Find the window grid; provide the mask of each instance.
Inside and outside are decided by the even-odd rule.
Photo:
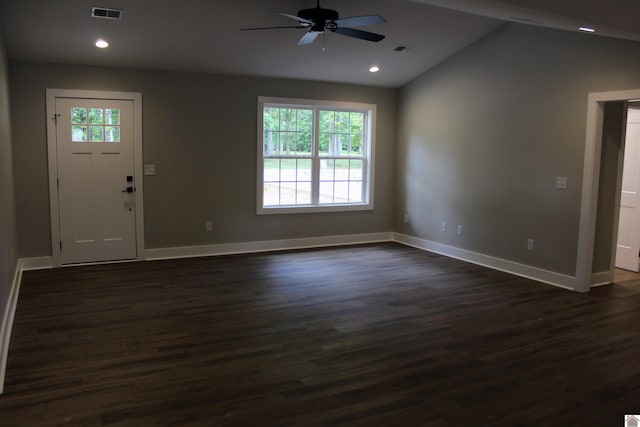
[[[351,158],[347,159],[340,157],[323,157],[320,161],[321,166],[320,179],[320,204],[363,203],[363,198],[362,172],[363,166],[363,160]],[[342,167],[338,166],[342,163]]]
[[[303,158],[265,158],[265,162],[264,177],[264,206],[293,205],[303,204],[307,205],[311,203],[311,159]],[[305,163],[308,163],[307,167],[303,167]]]
[[[72,107],[70,116],[71,122],[71,138],[72,142],[106,142],[111,143],[116,142],[120,142],[120,109],[115,109]]]
[[[365,113],[318,109],[314,110],[315,122],[327,123],[325,132],[319,131],[320,139],[323,135],[327,138],[326,154],[321,151],[322,147],[313,143],[313,138],[309,140],[299,138],[300,135],[311,130],[311,126],[299,128],[300,111],[311,111],[287,108],[268,107],[264,109],[271,115],[264,129],[266,144],[264,144],[265,172],[264,206],[287,206],[319,204],[324,205],[362,203],[363,199],[361,179],[352,179],[352,159],[357,159],[360,164],[360,178],[362,174],[363,156],[359,153],[364,134],[363,123]],[[286,172],[291,166],[284,165],[282,161],[293,161],[291,157],[312,159],[315,155],[320,157],[320,170],[319,189],[308,194],[299,183],[309,184],[308,180],[298,181],[298,162],[295,160],[295,171],[296,179],[292,179]],[[359,132],[339,132],[338,130],[352,130],[352,116],[360,116]],[[275,180],[274,173],[268,174],[269,169],[273,167],[272,159],[278,159],[278,176]],[[358,151],[354,150],[352,142],[357,137],[359,142]],[[325,175],[328,170],[332,170],[330,176]],[[304,156],[295,156],[299,151]]]

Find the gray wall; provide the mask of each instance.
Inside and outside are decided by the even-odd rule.
[[[398,178],[395,228],[399,232],[556,272],[573,275],[575,271],[586,126],[587,93],[640,88],[640,43],[512,24],[501,28],[401,89],[399,105]],[[557,176],[568,176],[569,187],[566,191],[554,189]],[[527,238],[535,239],[535,251],[529,252],[526,248]],[[457,236],[454,229],[458,223],[464,226],[464,236]],[[441,221],[448,221],[448,232],[440,232]],[[402,220],[405,211],[411,218],[407,225]]]
[[[51,255],[46,143],[45,88],[107,90],[141,92],[143,96],[143,125],[144,163],[156,165],[158,175],[144,178],[145,242],[147,248],[154,248],[392,231],[393,225],[397,90],[300,81],[173,72],[132,70],[60,65],[29,62],[10,62],[12,124],[14,132],[16,195],[19,250],[21,258]],[[256,216],[256,167],[257,99],[259,95],[270,96],[352,101],[377,104],[375,211],[345,213]],[[215,230],[210,233],[204,232],[204,221],[211,219]]]
[[[11,135],[9,109],[9,94],[7,78],[7,63],[2,32],[0,27],[0,324],[4,316],[4,311],[7,307],[10,291],[16,267],[17,257],[15,230],[15,214],[14,191]]]

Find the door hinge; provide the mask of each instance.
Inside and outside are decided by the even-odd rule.
[[[61,252],[62,249],[62,241],[59,241],[59,248]]]
[[[57,183],[57,187],[59,190],[59,178],[56,179]]]

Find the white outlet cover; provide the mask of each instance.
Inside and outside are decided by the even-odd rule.
[[[568,177],[557,177],[556,184],[556,188],[559,189],[567,189],[568,187]]]

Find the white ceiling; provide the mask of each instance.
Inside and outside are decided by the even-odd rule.
[[[259,31],[239,31],[245,27],[289,25],[296,23],[273,12],[277,11],[296,14],[299,9],[315,7],[314,0],[3,0],[0,6],[2,25],[10,58],[62,63],[265,76],[351,83],[387,87],[399,87],[463,48],[496,29],[505,21],[520,21],[573,31],[583,23],[596,26],[600,35],[640,40],[640,1],[622,0],[593,1],[575,0],[371,0],[322,0],[320,6],[337,10],[341,17],[378,14],[386,18],[387,24],[359,28],[387,35],[383,41],[374,43],[329,33],[324,38],[320,37],[312,45],[296,46],[305,29],[290,29]],[[122,21],[97,19],[90,16],[92,6],[122,9]],[[101,36],[111,43],[107,49],[99,50],[92,43]],[[367,69],[373,64],[381,66],[380,73],[370,74]],[[401,53],[393,51],[400,44],[414,48]]]

